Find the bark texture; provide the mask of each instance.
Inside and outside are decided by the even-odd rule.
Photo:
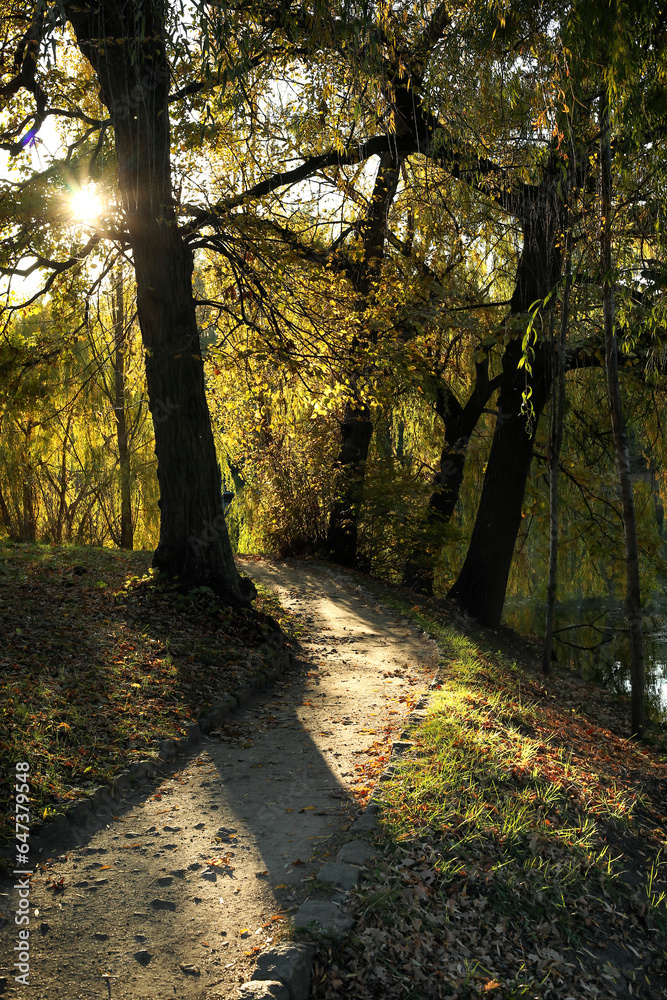
[[[246,600],[234,562],[223,514],[220,479],[205,391],[203,368],[191,281],[193,266],[191,252],[179,234],[172,200],[168,100],[169,71],[165,46],[166,3],[153,0],[144,3],[109,0],[93,4],[73,0],[64,4],[81,50],[94,69],[113,124],[120,190],[134,259],[137,288],[137,309],[145,354],[148,395],[154,425],[161,512],[160,539],[152,561],[155,568],[187,585],[209,585],[229,603],[238,604]]]
[[[531,462],[535,429],[548,394],[548,379],[541,365],[533,365],[532,396],[534,418],[531,428],[527,427],[526,418],[521,412],[524,381],[516,367],[521,354],[521,344],[515,339],[507,348],[503,361],[507,377],[498,397],[498,416],[474,527],[463,567],[454,586],[448,595],[483,625],[495,627],[500,621],[514,548],[521,522],[524,493]]]

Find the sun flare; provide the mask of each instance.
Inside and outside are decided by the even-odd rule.
[[[97,193],[93,184],[88,183],[72,193],[70,201],[72,213],[78,221],[88,223],[95,221],[101,215],[103,208],[101,198]]]

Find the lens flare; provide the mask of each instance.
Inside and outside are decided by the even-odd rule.
[[[70,203],[72,213],[76,220],[86,223],[94,222],[102,213],[103,208],[101,199],[92,183],[88,183],[83,185],[71,194]]]

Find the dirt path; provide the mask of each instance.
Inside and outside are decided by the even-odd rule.
[[[0,931],[4,997],[30,996],[31,1000],[122,998],[126,1000],[233,996],[239,983],[248,979],[257,953],[278,937],[291,909],[303,900],[322,859],[332,853],[358,807],[353,794],[360,772],[354,767],[379,751],[375,744],[395,737],[410,706],[427,685],[436,665],[436,647],[345,576],[316,566],[247,559],[242,566],[257,582],[276,587],[284,604],[304,621],[303,661],[269,691],[257,696],[157,781],[145,784],[114,807],[116,816],[99,814],[100,830],[81,834],[82,845],[57,857],[31,881],[30,987],[16,986],[13,977],[16,896],[3,884],[0,909],[7,919]],[[64,892],[48,888],[63,879]]]

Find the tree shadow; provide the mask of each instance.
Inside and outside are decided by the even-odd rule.
[[[348,783],[356,749],[370,742],[368,720],[380,694],[358,699],[353,686],[364,670],[355,639],[384,642],[374,609],[375,599],[339,585],[325,598],[357,634],[334,636],[335,620],[316,657],[323,665],[301,660],[273,688],[251,699],[243,709],[226,719],[219,730],[191,746],[155,781],[141,780],[103,803],[96,814],[82,815],[68,842],[34,843],[33,859],[47,867],[39,868],[30,899],[49,928],[38,936],[30,967],[36,983],[53,985],[56,976],[61,990],[100,992],[100,970],[109,974],[114,997],[121,986],[126,997],[179,995],[192,998],[218,981],[231,989],[241,969],[249,972],[256,952],[278,936],[290,912],[311,892],[324,892],[315,879],[323,860],[331,860],[359,808]],[[349,697],[328,688],[327,647],[335,639],[344,651],[342,670]],[[303,567],[301,586],[321,588],[321,577]],[[47,887],[65,877],[65,892]],[[388,683],[374,668],[373,683]],[[67,861],[49,860],[68,851]],[[0,932],[3,937],[12,933],[10,923]]]

